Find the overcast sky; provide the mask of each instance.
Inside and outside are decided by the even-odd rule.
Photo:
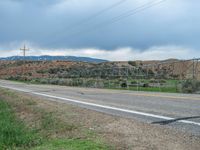
[[[152,2],[158,2],[161,0],[123,0],[109,0],[105,1],[101,0],[0,0],[0,57],[23,54],[18,50],[25,42],[31,49],[27,55],[65,55],[86,56],[106,59],[111,60],[160,59],[176,58],[183,59],[200,57],[200,0],[167,0],[151,8],[146,9],[126,18],[123,15],[118,22],[112,22],[112,19],[132,10],[146,6]]]

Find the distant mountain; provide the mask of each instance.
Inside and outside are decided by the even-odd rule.
[[[83,62],[97,63],[108,62],[107,60],[93,58],[87,57],[83,57],[67,56],[51,56],[46,55],[42,56],[26,56],[25,58],[22,56],[14,56],[10,57],[0,58],[0,60],[12,61],[21,60],[36,61],[54,61],[58,60],[63,61],[68,61]]]

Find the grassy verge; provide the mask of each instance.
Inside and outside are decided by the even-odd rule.
[[[8,103],[0,99],[0,134],[1,132],[0,139],[0,149],[10,149],[19,148],[27,149],[31,147],[33,147],[41,143],[41,140],[35,131],[26,128],[24,124],[18,120],[16,118],[11,108],[8,104]]]
[[[50,109],[44,110],[40,105],[37,100],[32,99],[27,97],[22,97],[12,92],[0,88],[0,149],[4,150],[11,149],[24,150],[28,149],[33,150],[58,150],[62,149],[73,150],[107,150],[111,148],[105,144],[104,144],[103,140],[95,136],[95,132],[91,131],[80,124],[72,122],[72,118],[65,121],[58,117],[57,110],[54,111]],[[68,113],[69,117],[74,114]]]
[[[56,139],[58,140],[53,140],[50,142],[46,143],[42,145],[32,149],[33,150],[62,150],[63,149],[68,150],[100,150],[107,149],[105,145],[104,147],[101,143],[96,143],[92,141],[88,140],[72,139]]]
[[[178,93],[176,87],[137,87],[139,88],[135,87],[130,87],[130,90],[136,91],[140,91],[155,92],[161,92],[174,93]]]
[[[138,91],[155,92],[175,93],[181,93],[180,87],[176,86],[178,85],[178,81],[176,80],[166,80],[166,86],[156,86],[152,87],[150,86],[146,87],[138,86],[138,88],[135,84],[135,86],[124,87],[120,87],[120,85],[119,81],[117,82],[113,82],[116,80],[111,81],[111,85],[108,84],[110,83],[106,80],[101,82],[103,83],[103,86],[98,87],[98,85],[96,88],[110,89],[115,90],[123,90]],[[88,81],[85,85],[83,84],[77,84],[76,82],[74,83],[66,84],[58,82],[54,83],[50,83],[49,81],[43,82],[42,82],[45,79],[41,79],[42,81],[38,80],[22,81],[24,80],[10,80],[12,81],[24,83],[29,84],[33,84],[42,85],[46,84],[51,85],[70,86],[77,87],[88,87],[95,88],[95,81],[97,80],[92,80]],[[141,80],[145,83],[149,84],[150,80]],[[133,80],[132,82],[138,82],[134,80]],[[52,79],[47,79],[50,80]],[[52,80],[54,80],[53,78]]]

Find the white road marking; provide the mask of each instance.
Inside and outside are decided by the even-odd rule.
[[[74,103],[81,104],[83,105],[96,107],[105,109],[118,111],[128,113],[144,116],[149,117],[160,119],[167,120],[174,120],[175,118],[163,116],[161,115],[156,115],[148,113],[136,111],[132,110],[124,109],[116,107],[109,106],[103,105],[87,102],[80,101],[72,99],[60,97],[47,94],[45,94],[37,92],[33,92],[29,90],[25,90],[11,87],[5,86],[0,85],[0,87],[1,87],[14,90],[28,93],[40,96],[56,99],[62,100]],[[186,120],[178,120],[177,122],[188,124],[192,124],[195,125],[200,126],[200,123]]]

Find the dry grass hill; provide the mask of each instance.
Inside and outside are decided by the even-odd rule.
[[[93,63],[80,62],[60,61],[25,61],[27,62],[21,61],[0,61],[0,78],[7,78],[10,76],[17,76],[15,75],[25,76],[28,78],[35,78],[56,77],[58,73],[64,71],[70,73],[70,72],[75,74],[75,72],[81,71],[85,71],[89,72],[92,70],[99,70],[100,72],[104,72],[105,70],[103,69],[113,68],[128,67],[126,68],[135,67],[140,67],[144,72],[144,70],[148,70],[153,71],[154,74],[158,74],[162,72],[163,72],[169,76],[183,79],[187,79],[192,78],[194,75],[196,79],[200,79],[200,64],[196,62],[193,65],[193,61],[180,61],[173,59],[169,59],[171,60],[161,61],[144,61],[122,62],[115,62]]]

